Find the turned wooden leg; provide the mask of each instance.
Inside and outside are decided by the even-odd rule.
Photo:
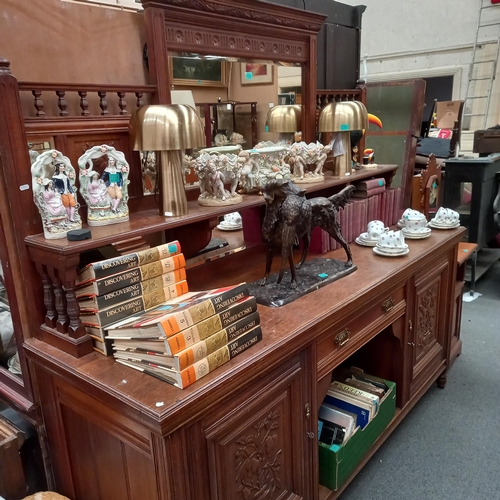
[[[74,289],[72,284],[65,283],[66,305],[67,305],[66,310],[69,317],[69,321],[68,332],[69,336],[76,339],[81,337],[85,335],[86,333],[85,327],[83,325],[80,318],[80,310],[78,302],[75,294]]]
[[[437,382],[437,387],[441,389],[444,389],[447,381],[447,373],[445,372],[443,372],[438,378],[436,382]]]
[[[42,279],[43,284],[44,298],[44,304],[46,308],[46,312],[44,321],[45,325],[51,328],[55,328],[57,319],[57,312],[55,306],[55,300],[54,291],[51,279],[46,270],[46,267],[37,262],[36,267]]]

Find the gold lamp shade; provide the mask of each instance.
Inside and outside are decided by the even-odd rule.
[[[202,121],[194,108],[188,105],[173,104],[175,105],[144,105],[134,112],[130,119],[129,130],[132,137],[133,149],[143,151],[166,151],[191,149],[205,146],[205,136]]]
[[[301,130],[301,113],[302,109],[301,105],[277,105],[269,110],[266,120],[266,125],[270,132],[290,133],[294,133]]]
[[[134,112],[130,119],[129,130],[132,137],[132,146],[134,150],[159,152],[157,158],[160,192],[160,215],[167,216],[180,216],[188,214],[188,208],[184,185],[183,162],[183,151],[187,149],[199,148],[205,145],[205,136],[202,121],[194,108],[188,105],[175,104],[173,105],[151,105],[143,106]]]
[[[363,103],[356,101],[342,101],[340,102],[333,102],[329,104],[322,109],[319,117],[318,128],[318,132],[344,132],[354,130],[366,130],[368,127],[368,114],[366,108]]]

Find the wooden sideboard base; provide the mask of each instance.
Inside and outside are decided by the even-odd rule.
[[[79,358],[93,352],[93,345],[91,337],[86,335],[76,339],[43,325],[40,328],[41,340],[77,358]]]

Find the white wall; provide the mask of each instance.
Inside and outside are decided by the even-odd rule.
[[[361,56],[361,75],[369,82],[421,77],[454,75],[453,99],[465,99],[469,71],[481,0],[398,0],[341,0],[345,4],[354,5],[365,4],[367,8],[362,19]],[[491,42],[496,40],[500,24],[500,4],[483,11],[482,24],[490,21],[499,23],[496,28],[482,28],[480,40],[485,43],[477,54],[484,60],[496,56],[496,47]],[[500,109],[499,100],[500,76],[497,69],[497,76],[493,89],[487,124],[487,128],[500,122]],[[484,113],[485,100],[472,100],[474,109],[467,111],[474,113]],[[474,117],[470,125],[471,131],[483,127],[482,120]],[[476,84],[475,95],[485,95],[486,83]],[[483,72],[487,73],[493,66],[482,64]],[[491,5],[490,0],[482,0],[485,5]]]

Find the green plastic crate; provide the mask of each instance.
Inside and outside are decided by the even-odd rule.
[[[377,414],[369,424],[363,429],[358,429],[354,435],[353,434],[346,444],[339,447],[335,445],[329,446],[323,443],[319,442],[319,470],[320,484],[334,491],[341,487],[371,447],[386,428],[394,417],[396,406],[396,383],[385,380],[391,391],[386,394]]]

